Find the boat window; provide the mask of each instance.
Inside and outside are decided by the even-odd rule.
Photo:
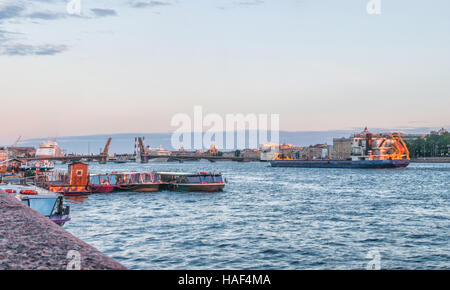
[[[108,177],[105,175],[100,175],[99,178],[99,183],[102,184],[108,184]]]
[[[40,213],[45,216],[50,216],[52,212],[56,202],[56,198],[31,198],[29,199],[30,207],[32,208]]]
[[[90,183],[95,185],[99,185],[100,183],[100,178],[97,174],[96,176],[91,176],[90,179]]]
[[[114,175],[110,175],[109,177],[109,181],[111,185],[116,185],[117,183],[116,176]]]
[[[211,183],[214,182],[213,179],[213,177],[209,175],[205,176],[201,176],[200,178],[201,182]]]
[[[144,183],[147,183],[154,182],[154,179],[151,173],[144,173],[146,174],[142,174],[142,179]]]
[[[130,176],[130,184],[136,183],[140,183],[140,175],[138,174],[134,174]]]
[[[175,178],[176,180],[175,176],[171,175],[159,175],[162,181],[166,182],[170,182],[174,180]]]
[[[187,178],[188,182],[193,183],[199,183],[201,182],[200,177],[201,176],[188,176]]]
[[[214,182],[218,183],[223,182],[222,176],[221,175],[217,175],[213,177],[214,181]]]

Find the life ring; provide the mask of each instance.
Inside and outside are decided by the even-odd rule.
[[[21,190],[20,193],[26,195],[36,195],[38,194],[36,190]]]

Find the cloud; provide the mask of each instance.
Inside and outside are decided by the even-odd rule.
[[[23,33],[9,31],[1,29],[0,30],[0,43],[5,43],[12,40],[14,35],[20,35]]]
[[[237,4],[239,5],[252,6],[257,5],[264,4],[264,1],[262,0],[241,0],[243,1],[238,1]]]
[[[98,17],[113,16],[117,16],[117,12],[113,9],[106,9],[98,8],[94,8],[90,10]]]
[[[25,16],[32,19],[51,20],[53,20],[62,18],[66,18],[66,14],[49,12],[34,12],[27,15]]]
[[[84,17],[76,15],[71,15],[65,12],[65,5],[69,0],[43,0],[23,1],[12,0],[5,4],[0,4],[0,24],[5,21],[14,20],[13,24],[18,25],[22,25],[26,23],[36,24],[42,21],[47,21],[70,18],[73,17],[86,19],[117,15],[116,11],[112,9],[91,8],[90,10],[96,17]],[[40,43],[35,41],[28,43],[17,39],[14,35],[23,33],[15,33],[0,29],[0,55],[11,56],[27,56],[31,55],[40,56],[48,56],[62,53],[68,50],[68,46],[61,44]],[[28,38],[26,34],[24,39]],[[40,5],[45,3],[45,6]],[[32,2],[38,2],[38,4]]]
[[[25,9],[26,8],[21,5],[13,4],[12,5],[8,5],[0,7],[0,20],[2,20],[14,18],[20,16]]]
[[[173,2],[163,1],[151,0],[149,1],[133,1],[131,4],[132,7],[138,8],[157,7],[164,6],[168,6],[173,4]]]
[[[263,0],[233,0],[235,1],[230,1],[222,2],[222,5],[215,6],[219,9],[222,10],[224,10],[231,9],[239,7],[248,7],[260,5],[264,4],[266,2]]]
[[[15,56],[37,55],[41,56],[46,55],[54,55],[63,52],[67,50],[67,46],[63,45],[54,45],[50,44],[40,45],[15,44],[14,44],[8,44],[0,47],[0,54],[4,55]]]

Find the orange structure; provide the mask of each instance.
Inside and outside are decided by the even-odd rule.
[[[85,185],[84,186],[88,184],[88,165],[80,162],[77,162],[70,165],[69,170],[70,181],[70,185],[81,186]]]
[[[89,180],[89,176],[88,165],[80,162],[76,162],[68,166],[69,170],[68,174],[69,180],[69,184],[64,184],[60,182],[51,182],[48,186],[48,190],[59,193],[63,193],[67,195],[82,195],[91,193],[88,184]]]

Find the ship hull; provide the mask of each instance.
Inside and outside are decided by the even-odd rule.
[[[218,192],[223,191],[223,189],[225,185],[224,183],[208,183],[204,184],[178,183],[172,183],[174,184],[169,184],[169,190],[179,191],[190,192]]]
[[[87,186],[80,186],[60,185],[62,186],[56,185],[51,185],[46,188],[50,191],[63,194],[66,195],[71,195],[75,196],[82,195],[88,195],[91,193],[90,192],[87,188]]]
[[[409,166],[409,160],[362,160],[358,161],[344,160],[271,160],[270,163],[272,167],[291,167],[314,168],[348,168],[371,169],[378,169],[399,168],[403,168]]]
[[[91,193],[110,193],[114,191],[118,186],[114,185],[90,185]]]
[[[146,184],[133,184],[121,185],[115,189],[119,191],[132,192],[156,192],[160,190],[161,183],[148,183]]]

